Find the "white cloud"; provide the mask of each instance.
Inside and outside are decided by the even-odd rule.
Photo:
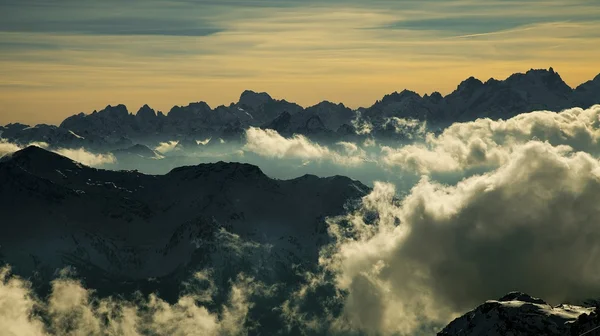
[[[363,118],[362,117],[361,112],[357,110],[356,112],[355,110],[356,116],[351,122],[352,126],[355,128],[355,132],[360,135],[365,134],[369,134],[371,133],[373,129],[373,125],[368,121]]]
[[[159,143],[159,146],[155,147],[155,151],[157,151],[161,153],[161,154],[165,154],[174,150],[176,147],[178,143],[178,141],[170,141],[166,142],[163,142]]]
[[[451,187],[423,178],[402,201],[396,200],[394,186],[376,182],[373,192],[364,198],[362,207],[349,215],[330,221],[330,231],[338,242],[322,255],[321,264],[335,275],[335,284],[342,291],[347,292],[342,315],[334,327],[340,330],[364,331],[370,334],[393,335],[433,334],[434,326],[443,326],[457,315],[490,298],[496,298],[514,290],[524,291],[554,303],[582,300],[600,295],[600,278],[596,271],[600,266],[600,249],[597,245],[600,233],[598,198],[600,194],[600,162],[587,153],[567,153],[543,142],[531,142],[514,151],[503,166],[493,172],[468,178]]]
[[[19,150],[21,149],[21,147],[15,144],[11,143],[4,139],[0,139],[0,157],[1,157]]]
[[[414,119],[409,119],[394,117],[385,119],[384,126],[391,125],[394,129],[396,133],[403,134],[409,139],[413,139],[422,138],[426,133],[427,128],[427,124],[425,121],[421,121]]]
[[[83,148],[75,149],[68,149],[63,148],[54,150],[52,150],[56,153],[62,155],[71,159],[89,166],[102,166],[100,165],[115,163],[116,159],[113,154],[107,153],[109,154],[92,153],[88,151]]]
[[[71,159],[89,166],[99,166],[116,162],[116,158],[111,154],[92,153],[83,148],[75,149],[57,148],[59,149],[49,149],[50,150],[58,154],[62,155]],[[0,157],[1,157],[22,149],[28,146],[36,146],[41,148],[48,149],[49,146],[46,142],[35,142],[31,143],[26,146],[22,146],[12,143],[11,143],[4,139],[0,139]]]
[[[17,278],[10,277],[8,268],[0,268],[0,329],[8,335],[38,336],[45,335],[42,321],[37,317],[30,314],[36,306],[37,302],[31,294],[31,289],[27,283]]]
[[[263,130],[259,128],[251,127],[246,131],[247,144],[243,147],[247,150],[266,157],[281,158],[319,159],[326,157],[330,153],[329,148],[313,143],[305,137],[301,135],[295,135],[291,138],[286,138],[280,135],[277,131],[270,129]]]
[[[319,161],[324,160],[328,160],[339,165],[350,166],[354,166],[362,164],[367,159],[365,151],[361,149],[355,144],[347,142],[340,142],[336,144],[341,147],[342,151],[331,150],[329,147],[320,145],[311,141],[302,135],[295,135],[290,138],[286,138],[280,135],[277,131],[270,129],[263,130],[259,128],[251,127],[246,130],[246,143],[243,149],[265,157],[274,158],[297,159],[306,161],[315,160]]]
[[[382,147],[382,163],[387,166],[395,167],[426,174],[434,172],[454,172],[482,168],[489,169],[497,167],[508,161],[510,154],[520,146],[532,140],[546,141],[555,146],[567,146],[577,151],[584,151],[594,154],[600,153],[598,147],[600,136],[600,104],[587,109],[573,108],[558,113],[546,111],[540,111],[522,114],[506,120],[479,119],[473,122],[455,123],[446,129],[438,136],[428,133],[424,143],[408,145],[400,148]]]
[[[220,309],[220,314],[210,311],[201,304],[211,303],[214,287],[210,279],[202,272],[197,274],[197,280],[210,282],[207,291],[184,295],[174,304],[170,304],[152,294],[145,300],[132,302],[114,298],[99,299],[95,297],[77,281],[63,276],[53,281],[49,297],[44,301],[36,299],[27,281],[9,274],[9,269],[5,267],[0,269],[0,330],[11,335],[39,336],[80,335],[122,335],[127,336],[148,335],[196,335],[200,336],[243,335],[247,333],[245,324],[248,312],[252,305],[247,298],[262,287],[260,283],[254,283],[253,279],[240,275],[233,283],[227,301]],[[46,323],[41,322],[44,315]]]
[[[371,138],[366,138],[363,144],[364,147],[372,147],[376,146],[376,142],[375,139]]]
[[[196,143],[199,145],[204,145],[208,144],[211,140],[211,138],[206,138],[208,139],[200,140],[196,140]]]

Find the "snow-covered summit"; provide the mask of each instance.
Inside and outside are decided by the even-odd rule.
[[[512,292],[497,300],[489,300],[475,309],[456,319],[437,334],[443,336],[469,336],[482,335],[495,336],[515,336],[546,335],[551,336],[578,335],[582,332],[592,329],[600,324],[590,323],[589,316],[595,313],[595,308],[561,304],[553,307],[541,299],[519,292]]]

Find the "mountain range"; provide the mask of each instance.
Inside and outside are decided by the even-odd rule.
[[[307,175],[291,180],[275,180],[268,177],[255,165],[221,162],[176,168],[164,175],[146,175],[133,171],[115,171],[95,169],[35,146],[31,146],[2,158],[0,163],[0,209],[3,224],[0,239],[0,262],[12,265],[16,273],[29,277],[35,274],[45,279],[51,277],[55,269],[72,266],[95,288],[115,292],[115,283],[129,283],[139,287],[151,279],[182,280],[178,277],[188,275],[186,269],[195,268],[211,256],[215,248],[222,248],[228,244],[222,240],[217,244],[217,238],[248,242],[231,248],[238,249],[244,246],[268,246],[269,257],[289,265],[304,259],[315,265],[320,247],[328,241],[325,217],[343,214],[347,203],[366,195],[370,189],[359,182],[340,176],[325,178]],[[242,257],[253,255],[251,251]]]
[[[67,267],[100,296],[129,295],[134,292],[157,293],[171,302],[176,301],[193,272],[199,269],[211,269],[217,286],[225,291],[239,272],[243,272],[265,283],[277,283],[276,295],[267,302],[257,304],[251,314],[259,322],[256,334],[273,332],[284,327],[277,310],[269,308],[283,304],[302,280],[303,272],[317,270],[319,251],[330,241],[325,218],[350,212],[371,189],[359,182],[342,176],[322,178],[308,174],[288,181],[268,178],[258,167],[247,164],[221,162],[176,168],[164,175],[147,175],[132,171],[114,171],[92,168],[36,146],[30,146],[0,159],[0,213],[2,217],[2,234],[0,238],[0,264],[11,264],[13,272],[31,280],[35,290],[42,295],[49,291],[49,281],[57,276],[56,271]],[[577,306],[565,304],[554,306],[523,293],[512,292],[497,300],[490,300],[453,321],[439,332],[439,336],[506,335],[580,335],[595,330],[600,331],[600,320],[595,304]],[[135,147],[135,154],[154,155],[145,148]],[[326,291],[319,294],[325,302],[336,296]]]
[[[212,139],[208,145],[231,141],[243,141],[244,132],[249,126],[274,129],[283,135],[302,134],[312,139],[337,141],[371,136],[384,139],[402,139],[406,137],[395,123],[400,119],[412,119],[426,122],[432,130],[443,128],[453,123],[474,120],[479,118],[506,119],[522,113],[537,110],[559,111],[563,109],[576,106],[586,108],[600,102],[600,74],[575,88],[570,88],[553,69],[532,69],[524,73],[516,73],[503,80],[490,79],[484,82],[472,77],[461,82],[454,91],[444,97],[438,92],[423,95],[407,90],[386,95],[368,108],[352,109],[344,105],[325,101],[307,108],[285,100],[278,100],[263,92],[243,91],[237,103],[212,108],[205,102],[190,103],[186,106],[175,106],[166,114],[144,105],[133,115],[125,105],[108,106],[90,114],[80,113],[67,118],[58,126],[41,124],[33,127],[17,123],[0,126],[0,136],[12,142],[24,145],[35,142],[45,142],[52,146],[69,148],[82,147],[101,150],[111,150],[129,147],[137,143],[153,145],[159,142],[175,140],[190,147],[200,146],[197,141]]]

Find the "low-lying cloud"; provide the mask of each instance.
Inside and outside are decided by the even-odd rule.
[[[424,143],[409,145],[397,148],[386,146],[382,148],[382,164],[391,167],[399,167],[404,170],[427,174],[439,172],[456,172],[474,169],[490,169],[498,167],[508,161],[511,153],[520,146],[532,140],[546,141],[554,146],[567,146],[576,151],[584,151],[595,155],[600,153],[598,146],[600,138],[600,105],[596,105],[588,109],[574,108],[558,112],[540,111],[522,114],[507,120],[480,119],[470,122],[452,124],[437,136],[431,133],[426,134]]]
[[[364,198],[360,209],[348,215],[330,221],[330,232],[338,241],[322,256],[321,263],[325,270],[333,272],[336,287],[347,294],[338,325],[346,330],[371,334],[394,335],[430,334],[456,316],[486,300],[516,290],[544,298],[554,304],[571,301],[579,302],[600,295],[600,280],[596,271],[600,266],[600,249],[597,245],[600,233],[598,198],[600,194],[600,162],[585,152],[567,153],[548,144],[533,141],[513,152],[504,165],[493,172],[468,178],[453,186],[443,185],[424,177],[402,201],[397,200],[395,188],[390,184],[376,183],[373,192]]]
[[[251,127],[246,130],[246,143],[243,149],[267,158],[311,160],[320,161],[327,160],[339,165],[350,166],[355,166],[360,165],[368,160],[365,151],[360,148],[355,144],[348,142],[340,142],[336,144],[341,150],[337,151],[330,148],[311,141],[303,135],[295,135],[289,138],[282,137],[276,130]]]
[[[66,335],[112,335],[116,336],[159,335],[196,335],[201,336],[242,335],[246,334],[245,324],[249,308],[253,305],[247,298],[261,289],[260,283],[254,283],[252,278],[241,275],[232,283],[231,290],[225,303],[217,311],[211,311],[206,307],[212,303],[215,287],[208,272],[196,272],[196,281],[209,283],[204,290],[182,295],[177,302],[170,304],[153,294],[135,301],[131,301],[115,298],[97,298],[78,281],[64,275],[52,281],[50,295],[45,299],[40,299],[34,294],[28,281],[12,275],[6,266],[0,270],[0,330],[10,335],[53,336]]]
[[[392,127],[396,133],[405,135],[409,140],[416,140],[423,137],[426,133],[427,129],[427,122],[414,119],[408,119],[395,117],[391,117],[386,119],[384,123],[384,127]]]
[[[100,154],[92,153],[82,148],[77,149],[58,149],[54,150],[54,152],[69,158],[73,160],[84,164],[90,166],[99,166],[107,164],[115,163],[116,159],[113,154]]]
[[[86,165],[91,166],[99,166],[116,163],[116,159],[114,155],[110,153],[105,154],[101,153],[93,153],[83,148],[73,149],[63,148],[49,149],[49,144],[42,142],[36,142],[30,143],[26,146],[23,146],[9,142],[4,139],[0,139],[0,157],[4,156],[22,149],[28,146],[35,146],[46,149]]]
[[[0,157],[2,157],[6,155],[17,151],[23,148],[15,144],[9,142],[4,139],[0,139]]]

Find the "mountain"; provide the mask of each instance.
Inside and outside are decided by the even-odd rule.
[[[137,144],[127,148],[114,150],[112,153],[114,155],[119,159],[123,158],[124,159],[130,158],[132,156],[136,156],[142,158],[149,158],[151,159],[160,158],[160,154],[144,145]]]
[[[437,334],[441,336],[469,336],[482,335],[497,336],[511,335],[516,336],[543,335],[548,336],[585,335],[598,335],[600,331],[591,331],[600,326],[600,320],[597,314],[596,308],[562,304],[554,307],[542,300],[520,292],[512,292],[497,300],[490,300],[471,311],[453,321]]]
[[[59,126],[39,125],[34,128],[39,130],[34,133],[28,125],[14,124],[8,125],[1,129],[2,137],[21,145],[48,140],[51,146],[60,147],[79,146],[82,142],[86,147],[107,150],[128,147],[138,142],[152,147],[161,142],[185,139],[191,141],[212,138],[236,142],[243,141],[245,130],[250,126],[275,129],[283,135],[302,134],[312,139],[337,141],[348,137],[359,117],[371,126],[373,137],[400,139],[406,138],[397,128],[391,127],[390,121],[398,118],[422,120],[433,129],[443,128],[453,123],[474,120],[478,118],[506,119],[522,113],[537,110],[557,111],[576,106],[585,108],[600,102],[600,75],[574,89],[568,86],[553,68],[545,69],[532,69],[524,73],[516,73],[503,80],[489,79],[484,82],[474,77],[470,77],[460,83],[454,91],[444,97],[438,92],[423,95],[407,90],[386,95],[369,107],[356,110],[327,101],[305,108],[285,100],[274,99],[267,93],[247,90],[242,93],[237,103],[212,108],[204,102],[191,103],[186,106],[174,106],[166,115],[145,105],[132,115],[124,105],[110,106],[87,115],[82,113],[66,118]],[[72,139],[68,133],[77,134],[79,140]]]
[[[576,101],[583,106],[590,106],[598,103],[600,98],[600,73],[594,79],[586,82],[580,85],[576,88],[574,93]]]
[[[557,111],[578,105],[572,90],[552,68],[548,70],[536,70],[532,69],[523,74],[521,73],[513,74],[503,81],[491,79],[484,83],[472,77],[461,83],[454,92],[445,97],[444,101],[448,106],[445,110],[445,121],[468,121],[483,117],[508,119],[520,113],[538,110],[550,110]]]
[[[291,180],[275,180],[268,177],[255,165],[222,162],[177,168],[164,175],[146,175],[133,171],[111,171],[91,168],[33,145],[3,158],[0,162],[0,210],[2,214],[2,234],[0,238],[0,261],[12,264],[14,272],[28,277],[36,275],[48,280],[57,268],[73,266],[90,287],[110,293],[127,292],[146,286],[165,292],[177,290],[162,283],[179,283],[192,270],[207,263],[216,267],[213,258],[223,259],[214,252],[225,247],[222,240],[228,237],[241,243],[231,251],[247,246],[268,246],[268,265],[283,265],[290,268],[292,264],[316,265],[319,249],[328,239],[324,217],[343,214],[345,204],[365,195],[370,190],[360,182],[339,176],[324,178],[308,175]],[[149,153],[147,148],[135,147],[136,152]],[[157,278],[164,282],[149,282]]]

